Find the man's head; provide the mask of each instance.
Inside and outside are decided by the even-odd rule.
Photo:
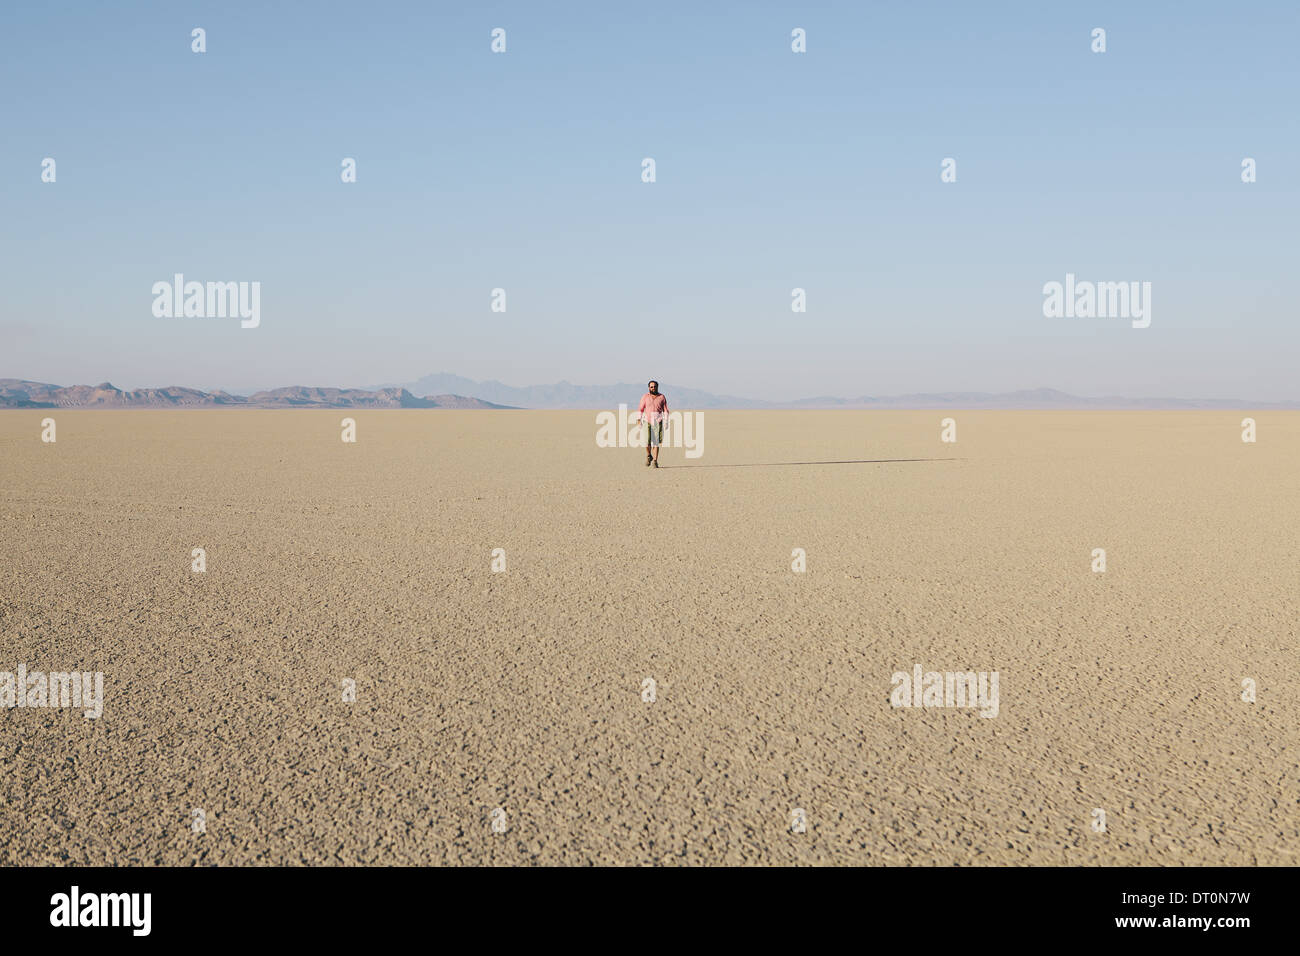
[[[650,394],[658,394],[658,384],[655,380],[648,381],[648,390]]]

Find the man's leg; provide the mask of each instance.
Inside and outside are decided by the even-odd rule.
[[[656,425],[651,427],[660,429],[657,435],[658,440],[654,443],[653,450],[653,456],[654,466],[658,468],[658,458],[660,447],[662,440],[662,425]]]
[[[651,440],[649,426],[647,426],[647,435],[646,458],[646,466],[649,467],[652,461],[651,450]]]

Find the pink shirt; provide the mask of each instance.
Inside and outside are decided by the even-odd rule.
[[[666,421],[668,416],[667,397],[661,393],[652,395],[648,391],[642,397],[638,411],[639,418],[652,424],[662,421]]]

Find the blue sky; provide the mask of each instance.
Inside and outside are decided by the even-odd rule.
[[[501,3],[82,3],[5,5],[0,14],[0,82],[6,92],[0,155],[0,376],[58,382],[246,388],[293,384],[368,386],[443,371],[515,384],[662,380],[720,392],[781,400],[806,396],[1051,386],[1082,394],[1300,399],[1295,289],[1300,182],[1300,7],[1293,3]],[[1086,280],[1152,282],[1152,326],[1135,330],[1123,319],[1045,319],[1042,286],[1070,272]],[[262,282],[261,326],[242,330],[237,320],[153,317],[151,286],[179,272],[194,280]],[[808,312],[791,313],[791,288],[807,289]],[[508,312],[489,311],[492,288],[507,289]],[[358,182],[340,182],[342,158],[357,159]],[[492,28],[507,30],[507,53],[490,53]],[[792,28],[806,29],[808,53],[790,52]],[[1241,183],[1242,158],[1257,160],[1258,183]],[[957,183],[940,183],[943,158],[957,159]],[[1107,29],[1107,52],[1090,52],[1092,28]],[[190,52],[192,28],[206,29],[207,53]],[[57,183],[41,183],[42,158],[57,160]],[[641,183],[641,158],[656,159],[657,182]]]

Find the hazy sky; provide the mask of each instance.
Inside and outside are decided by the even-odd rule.
[[[1296,290],[1300,227],[1300,3],[706,3],[90,3],[76,3],[6,3],[0,10],[0,222],[0,375],[56,382],[243,388],[293,384],[366,386],[441,371],[521,385],[561,380],[590,384],[658,379],[718,392],[769,398],[1052,386],[1083,394],[1300,399]],[[244,330],[237,319],[154,317],[152,286],[180,271],[188,280],[261,282],[261,326]],[[1121,319],[1044,318],[1042,287],[1072,271],[1082,280],[1152,282],[1150,328]],[[807,313],[791,312],[792,288],[807,289]],[[343,158],[356,158],[357,183],[340,182]],[[492,288],[506,289],[507,312],[490,312]],[[1258,182],[1241,182],[1242,158],[1256,159]],[[506,29],[507,53],[490,52],[494,27]],[[957,160],[957,182],[939,181],[944,158]],[[807,53],[791,52],[793,28],[806,29]],[[205,29],[207,53],[191,52],[192,28]],[[57,182],[41,182],[43,158],[56,159]],[[657,182],[641,182],[642,158],[655,159]],[[1093,28],[1106,29],[1106,53],[1091,52]]]

